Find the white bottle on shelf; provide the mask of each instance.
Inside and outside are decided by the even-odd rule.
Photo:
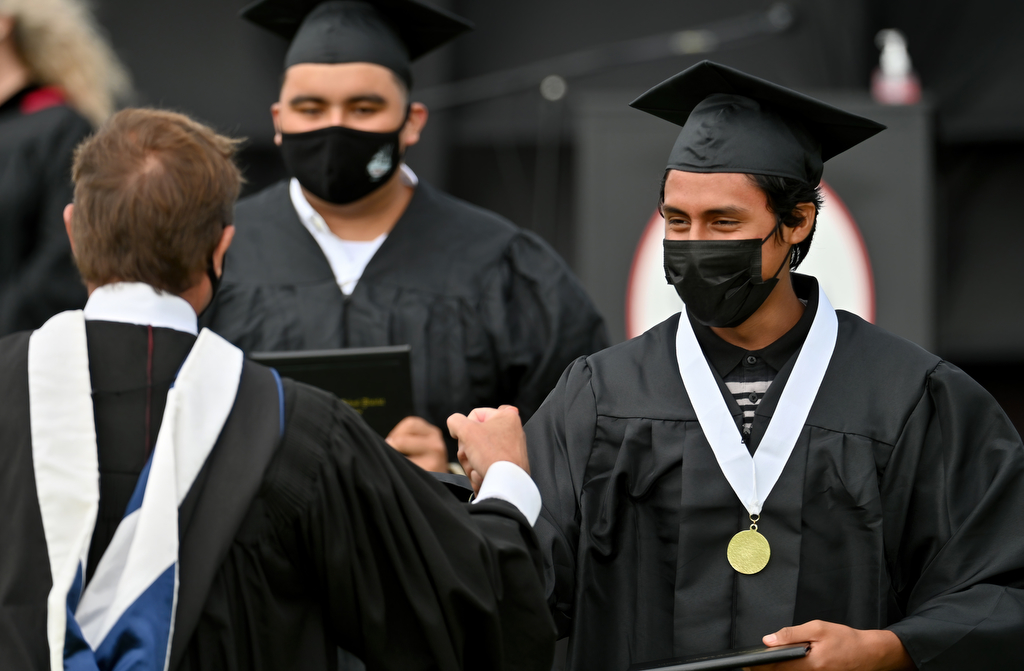
[[[876,43],[881,50],[879,65],[872,74],[871,89],[873,98],[881,104],[894,105],[907,105],[919,102],[921,98],[921,87],[919,79],[913,70],[905,38],[900,31],[893,29],[883,29],[876,35]]]

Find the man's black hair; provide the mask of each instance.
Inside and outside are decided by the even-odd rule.
[[[823,202],[820,185],[814,186],[802,181],[791,178],[756,174],[747,174],[752,182],[765,193],[769,210],[776,216],[776,220],[780,227],[775,232],[777,239],[781,239],[781,225],[796,227],[802,220],[794,213],[798,204],[805,203],[813,203],[815,207],[816,220],[806,239],[794,246],[794,250],[790,260],[790,269],[796,269],[807,256],[817,224],[817,217]],[[669,171],[666,169],[661,182],[659,204],[659,211],[664,203],[665,185]]]

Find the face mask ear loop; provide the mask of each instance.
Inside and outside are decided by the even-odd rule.
[[[785,256],[782,263],[774,274],[771,279],[776,279],[791,256],[792,250],[792,245],[790,245],[790,249]],[[781,227],[782,226],[781,222],[777,222],[776,226],[772,230],[762,241],[762,245],[772,238]]]
[[[221,278],[223,274],[223,268],[221,276],[218,276],[215,271],[213,265],[212,258],[208,261],[207,272],[207,277],[209,278],[211,285],[211,296],[210,301],[197,316],[201,320],[216,300],[216,297],[219,289]]]
[[[761,240],[762,245],[774,236],[780,229],[782,225],[781,222],[777,221],[776,225],[770,232],[766,237]]]
[[[412,103],[408,101],[405,113],[403,119],[398,128],[396,132],[400,133],[405,127],[409,120],[411,113],[411,107]]]
[[[202,318],[214,303],[222,280],[226,263],[226,254],[222,261],[222,265],[221,274],[219,275],[215,272],[212,255],[208,262],[206,272],[211,284],[211,300],[198,315],[198,318]]]
[[[790,259],[792,250],[792,246],[790,246],[790,250],[786,254],[776,273],[772,277],[773,280],[778,277],[782,270]]]
[[[411,101],[407,103],[406,111],[403,120],[398,128],[396,132],[399,136],[401,134],[409,120],[411,113],[411,106],[412,102]],[[403,163],[405,150],[401,148],[399,142],[399,152],[398,159],[399,163]]]

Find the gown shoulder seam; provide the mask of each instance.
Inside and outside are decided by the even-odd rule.
[[[583,467],[583,472],[579,474],[580,482],[580,486],[574,493],[578,509],[582,504],[581,499],[585,476],[589,469],[590,463],[594,454],[594,446],[596,442],[598,425],[595,420],[588,444],[589,446],[588,454]],[[590,356],[580,357],[581,362],[589,376],[587,383],[587,387],[590,393],[590,399],[594,409],[595,415],[595,419],[600,416],[597,410],[597,401],[596,394],[593,387],[593,373],[589,362]]]
[[[924,377],[921,392],[914,403],[912,408],[902,423],[896,439],[892,446],[894,447],[899,444],[903,437],[911,420],[914,416],[924,399],[930,394],[932,378],[940,366],[946,363],[941,357],[929,370]]]

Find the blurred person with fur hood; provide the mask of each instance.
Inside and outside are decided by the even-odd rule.
[[[129,76],[106,41],[90,11],[82,0],[0,0],[0,335],[38,327],[56,312],[84,306],[87,294],[73,262],[62,218],[63,209],[72,199],[70,168],[74,148],[114,111],[115,102],[129,92]]]

